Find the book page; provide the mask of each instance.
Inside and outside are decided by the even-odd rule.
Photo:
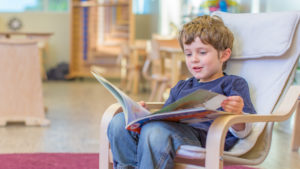
[[[215,110],[219,108],[222,102],[222,101],[226,99],[226,96],[213,92],[211,92],[207,90],[200,89],[184,97],[169,105],[154,113],[158,113],[169,112],[178,110],[185,109],[195,108],[202,107],[206,109]]]
[[[152,113],[137,103],[128,96],[123,92],[100,75],[96,72],[92,70],[91,72],[100,83],[114,96],[121,105],[123,109],[124,115],[125,113],[125,118],[126,124],[130,123],[130,122],[150,114]]]
[[[202,122],[212,120],[220,116],[224,115],[233,114],[231,113],[216,110],[221,106],[221,104],[227,97],[223,95],[205,90],[199,89],[192,93],[163,108],[160,110],[144,117],[135,120],[130,123],[126,126],[126,129],[137,132],[139,132],[140,128],[146,123],[150,121],[156,120],[160,120],[177,122],[190,124]]]
[[[212,120],[220,116],[232,114],[227,112],[212,110],[208,110],[203,107],[200,107],[196,108],[184,109],[175,111],[167,112],[152,114],[149,115],[135,120],[130,123],[126,126],[126,129],[137,132],[139,132],[139,129],[146,123],[150,121],[156,120],[160,120],[176,122],[190,124],[208,121]]]

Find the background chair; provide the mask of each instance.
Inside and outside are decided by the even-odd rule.
[[[225,71],[229,74],[239,75],[245,78],[248,82],[253,103],[257,111],[258,115],[236,115],[222,116],[216,119],[211,126],[208,133],[206,149],[199,147],[185,145],[181,146],[176,155],[176,168],[196,168],[196,165],[204,166],[208,169],[216,169],[223,168],[223,165],[231,164],[255,165],[261,163],[266,157],[269,151],[272,135],[273,122],[277,122],[285,120],[289,118],[296,108],[298,114],[300,106],[298,99],[300,95],[300,86],[294,86],[290,87],[298,62],[300,51],[300,42],[299,13],[288,12],[284,13],[239,14],[233,14],[217,12],[213,14],[220,16],[228,27],[232,30],[235,36],[234,47],[231,58]],[[121,107],[117,104],[114,104],[107,109],[102,118],[100,133],[101,144],[100,151],[100,168],[105,169],[109,167],[109,162],[113,161],[110,155],[109,144],[106,134],[108,124],[113,115],[121,111]],[[223,151],[224,145],[224,140],[229,127],[233,124],[242,122],[253,122],[253,129],[249,136],[244,139],[240,139],[236,145],[229,151]],[[294,139],[293,144],[293,150],[298,149],[300,145],[299,139]],[[160,103],[148,103],[149,107],[156,109],[163,105]],[[295,122],[295,128],[299,130],[299,122]],[[292,138],[299,138],[299,134]]]
[[[149,81],[151,84],[151,93],[149,98],[148,101],[163,101],[163,95],[166,90],[166,89],[171,87],[171,67],[176,65],[171,65],[171,59],[167,56],[168,54],[161,51],[161,47],[175,46],[179,46],[178,41],[178,40],[173,38],[163,39],[159,38],[161,37],[153,36],[151,41],[151,45],[149,46],[147,51],[148,55],[146,60],[144,64],[142,72],[145,79]]]
[[[145,60],[146,52],[146,45],[147,41],[143,40],[137,40],[132,44],[125,43],[121,45],[121,51],[118,57],[117,61],[121,66],[121,86],[126,86],[126,92],[131,92],[134,94],[138,94],[140,80],[144,80],[141,78],[142,74],[141,71]]]
[[[118,56],[117,63],[121,68],[121,86],[126,86],[129,80],[127,74],[128,73],[133,69],[133,66],[128,65],[128,63],[127,63],[129,59],[130,53],[130,48],[128,43],[122,43],[120,47],[120,52]],[[126,90],[130,90],[128,89],[126,88]]]
[[[51,122],[45,118],[42,88],[40,65],[40,58],[38,53],[38,49],[37,42],[32,40],[11,40],[5,39],[0,41],[0,126],[5,126],[9,122],[25,122],[26,125],[47,125]]]

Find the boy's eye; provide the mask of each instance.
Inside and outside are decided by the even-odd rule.
[[[185,53],[186,56],[189,57],[193,55],[189,53]]]
[[[208,52],[204,51],[200,51],[201,56],[202,55],[204,55]]]

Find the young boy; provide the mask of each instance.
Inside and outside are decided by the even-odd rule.
[[[256,113],[250,99],[248,86],[246,81],[240,77],[223,73],[227,61],[230,57],[233,44],[233,35],[220,18],[216,16],[201,16],[184,25],[179,36],[179,41],[185,55],[186,64],[193,77],[187,80],[178,82],[176,86],[171,89],[169,97],[165,104],[165,106],[174,102],[180,98],[185,96],[199,89],[204,89],[223,94],[229,97],[221,105],[221,110],[238,114],[247,113]],[[174,159],[178,148],[182,145],[189,145],[205,147],[207,134],[208,129],[212,122],[208,122],[196,123],[191,125],[164,121],[153,121],[146,124],[142,127],[140,135],[126,130],[123,113],[119,113],[111,120],[108,130],[108,136],[111,146],[114,162],[115,169],[135,168],[144,169],[165,168],[169,169],[174,167]],[[226,137],[225,146],[225,150],[229,150],[239,139],[247,136],[251,129],[251,125],[242,123],[233,125],[230,129]],[[141,105],[146,106],[142,101]]]

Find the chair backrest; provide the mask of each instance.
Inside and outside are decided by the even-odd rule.
[[[249,85],[252,100],[258,114],[270,114],[274,109],[289,80],[290,80],[298,63],[300,51],[300,42],[299,13],[294,12],[276,13],[244,14],[232,14],[220,12],[216,12],[214,15],[220,16],[224,22],[234,34],[235,40],[232,55],[225,72],[232,74],[239,75],[245,78]],[[251,140],[247,144],[251,148],[255,142],[250,142],[257,139],[260,134],[261,134],[265,127],[265,123],[259,123],[254,125],[253,132],[247,140]],[[236,144],[240,146],[234,147],[231,151],[242,154],[246,151],[241,150],[241,146],[246,146],[243,144]]]

